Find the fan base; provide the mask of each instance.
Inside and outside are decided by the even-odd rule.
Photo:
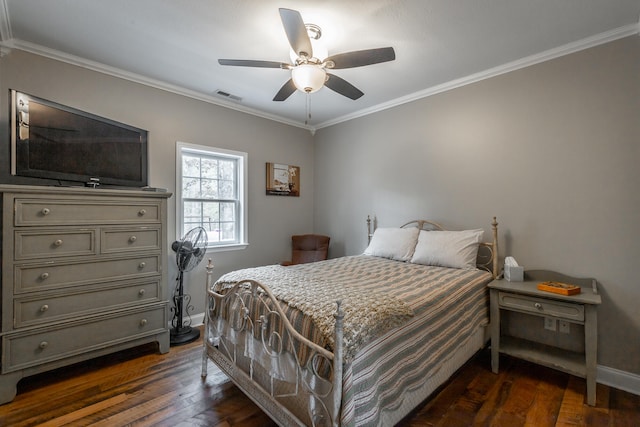
[[[192,342],[199,338],[200,334],[199,329],[191,328],[189,325],[188,327],[174,328],[170,329],[170,345],[173,346],[185,344]]]

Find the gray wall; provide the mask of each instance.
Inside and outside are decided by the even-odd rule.
[[[175,191],[175,142],[179,141],[248,152],[249,247],[245,250],[213,253],[206,255],[214,260],[216,277],[225,272],[244,267],[277,263],[290,257],[290,234],[313,232],[313,139],[308,131],[170,93],[20,51],[15,50],[0,59],[0,183],[27,183],[32,181],[25,180],[19,181],[9,175],[9,131],[8,127],[9,89],[15,89],[105,117],[149,130],[150,185]],[[265,196],[266,162],[278,162],[301,166],[301,197]],[[202,313],[204,309],[204,268],[206,260],[187,276],[185,284],[194,304],[194,313]],[[167,241],[171,242],[176,239],[175,222],[175,197],[169,198],[169,223]],[[174,255],[171,251],[168,261],[170,268],[167,293],[173,293],[176,275]]]
[[[604,300],[599,312],[599,364],[640,375],[640,290],[634,267],[640,256],[640,205],[638,161],[640,157],[640,37],[634,36],[318,131],[314,139],[306,131],[15,50],[0,59],[0,183],[16,182],[8,175],[8,88],[12,88],[150,130],[150,185],[175,190],[175,141],[180,141],[249,152],[249,248],[243,251],[212,253],[216,276],[236,268],[275,263],[289,256],[289,234],[317,231],[332,235],[331,256],[360,253],[366,247],[365,215],[376,215],[380,225],[394,226],[412,218],[431,218],[454,229],[484,227],[488,233],[491,216],[499,217],[502,255],[513,255],[527,268],[548,268],[575,275],[597,277]],[[302,166],[302,195],[299,199],[264,196],[265,164],[269,160]],[[187,289],[193,296],[196,314],[203,310],[203,264],[188,277]],[[175,202],[170,198],[168,243],[175,239]],[[169,291],[173,290],[175,271],[170,258]]]
[[[634,36],[483,81],[318,131],[315,138],[315,230],[332,236],[333,256],[360,253],[366,247],[365,215],[376,215],[379,225],[394,226],[411,219],[430,218],[454,229],[484,227],[488,239],[491,219],[495,214],[500,224],[501,255],[512,255],[528,269],[550,269],[577,276],[598,278],[604,303],[599,310],[599,364],[640,375],[640,287],[637,268],[640,250],[640,37]]]

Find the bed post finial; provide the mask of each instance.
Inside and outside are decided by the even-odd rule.
[[[493,243],[493,259],[492,272],[494,279],[499,276],[498,261],[499,256],[498,247],[498,224],[496,216],[494,216],[491,225],[492,225]]]
[[[206,271],[206,280],[205,282],[208,290],[211,283],[210,280],[212,277],[213,270],[214,266],[210,257],[207,264],[205,267]]]

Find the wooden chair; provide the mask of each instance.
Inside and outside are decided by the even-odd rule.
[[[328,256],[328,250],[330,239],[330,237],[324,235],[308,234],[303,235],[292,235],[292,259],[289,261],[284,261],[280,264],[285,266],[312,262],[326,260]]]

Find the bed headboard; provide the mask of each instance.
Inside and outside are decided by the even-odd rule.
[[[477,262],[477,267],[492,273],[494,279],[498,277],[499,273],[498,262],[498,223],[495,215],[491,223],[492,235],[492,240],[487,242],[480,242],[479,246]],[[438,223],[428,220],[411,220],[400,227],[402,228],[415,227],[421,230],[438,230],[442,231],[447,230]],[[375,218],[372,220],[370,216],[367,216],[368,243],[370,243],[377,224]]]

